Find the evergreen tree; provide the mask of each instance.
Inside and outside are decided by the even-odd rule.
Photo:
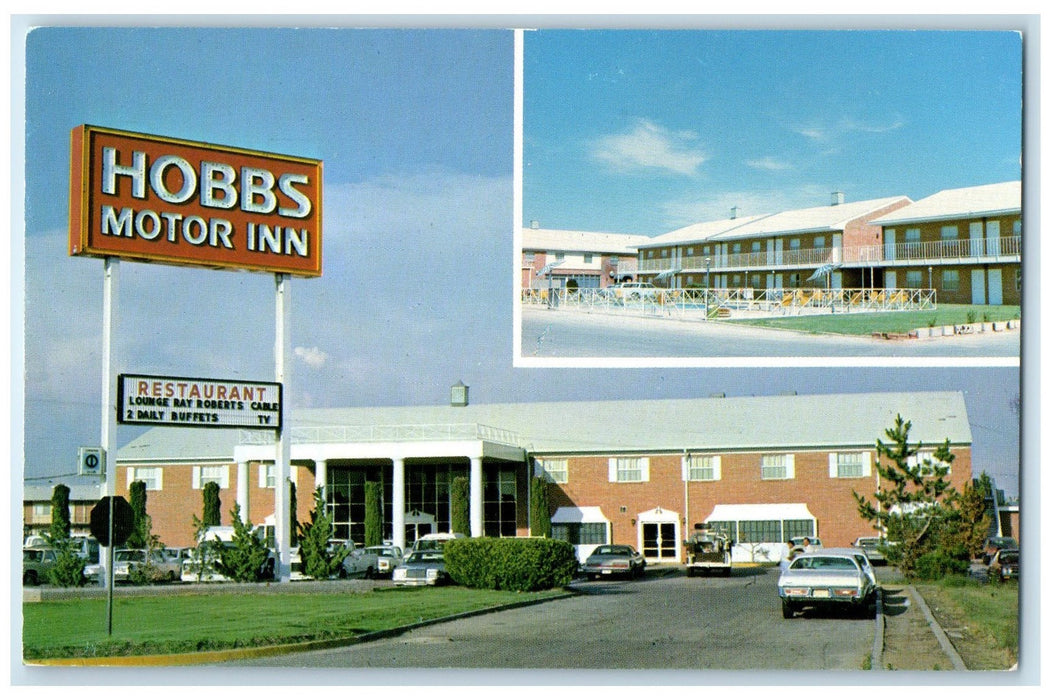
[[[69,487],[63,484],[57,484],[53,490],[51,501],[51,519],[49,533],[52,540],[57,541],[69,539],[71,530],[71,524],[69,504],[69,497],[70,491]]]
[[[298,535],[299,525],[297,513],[297,496],[296,485],[294,481],[289,480],[289,522],[290,546],[297,546],[298,542]]]
[[[211,481],[205,484],[203,491],[203,511],[202,522],[205,528],[215,526],[221,525],[221,503],[219,493],[219,485]]]
[[[365,486],[365,547],[377,546],[382,544],[382,528],[381,485],[374,481],[366,481]]]
[[[326,510],[322,491],[319,487],[314,493],[314,508],[310,514],[310,522],[300,525],[299,549],[304,574],[316,579],[327,579],[342,572],[342,562],[350,552],[346,546],[330,547],[329,542],[334,538],[334,526]]]
[[[934,552],[947,523],[955,516],[954,504],[957,494],[947,477],[954,457],[947,440],[934,451],[933,459],[920,459],[922,444],[909,444],[910,422],[897,415],[894,426],[885,430],[888,443],[878,439],[876,443],[877,462],[875,466],[880,477],[879,487],[873,494],[874,502],[853,491],[861,517],[873,523],[874,528],[882,532],[893,545],[888,552],[888,561],[898,566],[906,576],[912,576],[920,557]]]
[[[466,534],[470,533],[469,499],[469,480],[465,477],[460,476],[454,478],[452,484],[450,510],[450,525],[452,532]]]
[[[147,519],[146,507],[147,497],[145,481],[135,480],[129,486],[129,500],[134,518],[134,524],[125,546],[134,549],[143,549],[147,547],[149,539],[149,523]]]
[[[534,477],[532,481],[531,494],[531,501],[530,526],[532,535],[538,537],[551,537],[551,518],[548,495],[548,483],[543,477]]]
[[[250,521],[245,522],[241,520],[239,504],[235,504],[231,514],[234,531],[231,546],[219,548],[220,564],[217,568],[227,577],[238,582],[253,582],[262,580],[270,553],[265,543],[256,534]]]

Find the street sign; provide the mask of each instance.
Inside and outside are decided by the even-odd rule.
[[[90,515],[90,531],[103,547],[111,547],[111,542],[109,530],[109,515],[112,501],[113,516],[112,523],[112,546],[119,546],[125,543],[134,528],[134,512],[127,500],[120,496],[108,496],[102,498],[92,509]]]
[[[93,476],[100,477],[105,475],[105,453],[102,447],[80,447],[78,450],[78,475],[83,476]]]

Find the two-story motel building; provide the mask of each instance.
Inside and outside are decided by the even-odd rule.
[[[554,536],[571,541],[582,553],[600,542],[631,543],[653,563],[682,561],[681,543],[695,522],[717,521],[733,531],[736,559],[778,555],[786,537],[818,534],[827,545],[845,545],[872,531],[858,516],[853,491],[871,495],[877,486],[875,443],[899,414],[913,423],[911,437],[929,452],[947,439],[955,456],[950,477],[959,489],[971,478],[971,438],[963,396],[957,392],[886,393],[659,400],[596,401],[470,405],[460,384],[450,405],[293,410],[290,417],[292,472],[300,521],[309,516],[314,488],[321,485],[339,537],[364,541],[365,482],[381,483],[384,537],[404,547],[426,532],[449,530],[452,479],[466,477],[469,485],[470,536],[530,536],[530,489],[540,482],[548,491]],[[274,522],[274,447],[271,434],[230,429],[154,428],[124,446],[117,455],[118,490],[125,495],[132,480],[145,481],[154,531],[169,547],[193,544],[192,516],[201,514],[203,485],[218,482],[225,524],[235,502],[254,525]]]
[[[640,235],[539,228],[539,222],[534,222],[522,232],[521,284],[523,289],[545,289],[549,286],[556,289],[598,289],[620,282],[633,280],[636,275],[637,246],[650,238]]]

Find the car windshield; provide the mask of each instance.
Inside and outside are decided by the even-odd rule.
[[[114,555],[114,560],[120,562],[142,562],[144,559],[144,552],[136,550],[119,550]]]
[[[394,551],[389,548],[370,548],[370,550],[380,556],[394,556]]]
[[[439,562],[443,561],[443,556],[441,552],[416,552],[411,555],[408,560],[408,563],[433,562]]]
[[[38,562],[42,560],[43,556],[43,551],[39,550],[24,550],[24,562]]]
[[[1002,551],[1000,555],[999,560],[1001,564],[1008,563],[1017,563],[1019,558],[1019,552],[1015,551]]]
[[[598,547],[594,550],[593,554],[598,555],[622,555],[631,556],[631,550],[625,546],[617,546],[607,545]]]
[[[806,569],[835,570],[857,570],[858,566],[852,558],[848,557],[836,557],[825,556],[821,557],[800,557],[793,561],[790,568],[796,570]]]

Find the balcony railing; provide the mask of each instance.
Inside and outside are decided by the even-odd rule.
[[[827,264],[855,265],[859,264],[913,261],[946,261],[955,260],[1019,258],[1021,253],[1021,236],[1013,236],[990,239],[967,239],[858,246],[839,248],[811,248],[701,256],[683,256],[677,259],[669,258],[643,259],[639,261],[639,272],[658,272],[675,269],[696,273],[708,270],[719,271],[730,269],[814,268]]]
[[[293,427],[290,431],[292,444],[435,441],[478,440],[520,447],[521,443],[518,435],[512,431],[475,423],[452,424],[425,424],[305,426]],[[268,431],[240,430],[238,439],[242,445],[261,445],[272,444],[274,440],[273,434]]]

